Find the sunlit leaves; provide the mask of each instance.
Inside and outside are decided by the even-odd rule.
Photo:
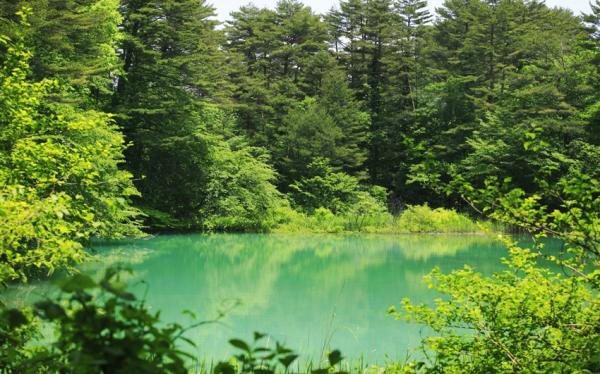
[[[108,115],[92,111],[82,112],[66,104],[49,104],[46,99],[48,95],[64,90],[53,79],[34,82],[27,81],[30,55],[21,36],[14,40],[3,39],[7,52],[0,73],[0,183],[0,236],[2,240],[0,251],[4,258],[0,267],[0,279],[26,279],[28,275],[41,271],[51,272],[58,267],[68,266],[84,258],[81,242],[93,236],[116,237],[138,233],[133,221],[137,212],[129,206],[129,198],[136,193],[129,174],[119,169],[124,148],[123,137],[115,130]]]

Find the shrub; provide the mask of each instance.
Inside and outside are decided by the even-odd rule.
[[[600,221],[600,181],[574,168],[554,185],[543,181],[537,192],[530,192],[511,187],[507,179],[502,183],[496,178],[487,178],[484,188],[477,189],[470,184],[460,181],[459,190],[472,205],[492,218],[525,230],[534,240],[534,248],[522,248],[509,238],[502,238],[509,248],[510,258],[504,260],[507,269],[487,277],[469,267],[445,275],[436,270],[427,277],[430,287],[445,295],[433,305],[414,304],[408,300],[403,301],[404,312],[391,311],[394,315],[425,324],[437,334],[423,340],[422,349],[426,361],[416,364],[425,372],[465,372],[588,373],[600,371],[600,319],[598,290],[600,286],[600,244],[598,232]],[[543,239],[550,236],[562,241],[564,253],[558,256],[546,252]],[[544,195],[559,198],[560,204],[550,207],[544,201]]]
[[[401,214],[396,223],[398,231],[410,233],[459,232],[465,233],[482,231],[478,225],[467,217],[456,212],[457,211],[440,208],[432,209],[426,205],[421,206],[410,206]]]
[[[313,213],[317,208],[326,208],[335,214],[348,212],[352,206],[358,201],[361,190],[358,179],[343,172],[333,172],[326,159],[316,159],[308,167],[312,174],[310,177],[304,177],[290,185],[290,194],[296,206],[309,213]]]
[[[586,285],[583,278],[571,277],[542,268],[536,264],[539,254],[511,245],[511,258],[507,260],[508,270],[486,278],[468,266],[447,276],[435,269],[427,278],[429,287],[448,295],[450,299],[438,299],[434,306],[413,304],[408,300],[403,301],[404,312],[391,311],[395,316],[426,324],[436,333],[423,340],[423,350],[436,353],[425,372],[530,372],[534,373],[559,372],[598,372],[600,365],[598,358],[600,317],[596,307],[598,299]]]
[[[15,372],[39,373],[46,372],[63,372],[86,373],[187,373],[186,360],[192,357],[180,351],[179,344],[188,341],[181,336],[187,329],[177,324],[159,325],[159,312],[151,313],[146,307],[144,302],[136,299],[119,280],[119,271],[110,268],[98,282],[85,275],[79,274],[60,282],[62,296],[57,300],[48,299],[35,303],[31,312],[15,309],[1,309],[0,314],[0,367]],[[49,344],[39,344],[33,338],[37,337],[34,314],[41,320],[56,327],[56,334]]]
[[[267,156],[259,149],[248,147],[234,149],[227,143],[221,142],[213,147],[213,161],[208,172],[208,180],[205,190],[205,201],[199,213],[199,218],[204,229],[210,231],[268,231],[274,224],[275,209],[284,204],[283,197],[277,190],[274,184],[276,177],[276,173],[268,164]]]

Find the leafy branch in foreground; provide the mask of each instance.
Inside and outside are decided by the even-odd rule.
[[[436,334],[424,339],[421,348],[427,360],[414,366],[423,372],[600,372],[600,316],[598,292],[600,276],[600,182],[573,165],[569,171],[552,184],[542,180],[534,193],[511,187],[509,177],[500,183],[497,178],[488,178],[483,188],[476,188],[458,178],[455,183],[465,200],[480,212],[502,223],[518,227],[530,234],[534,241],[533,248],[523,248],[510,238],[500,236],[509,249],[510,257],[504,260],[507,269],[487,278],[470,267],[445,275],[435,269],[426,279],[429,287],[438,290],[447,297],[435,300],[435,305],[417,305],[407,300],[402,301],[403,312],[391,307],[390,313],[397,318],[405,319],[428,325]],[[547,238],[562,241],[564,251],[559,255],[549,254],[544,245]]]
[[[510,178],[501,183],[496,179],[487,179],[484,188],[476,189],[469,185],[464,185],[463,196],[473,207],[481,206],[480,211],[495,220],[519,228],[533,237],[538,254],[561,266],[567,268],[571,274],[585,277],[587,282],[597,290],[600,286],[600,181],[592,176],[573,170],[553,185],[541,188],[536,192],[528,193],[521,189],[509,187]],[[549,237],[563,241],[564,253],[559,257],[545,253],[543,239]]]
[[[49,372],[90,373],[96,372],[113,373],[187,373],[186,361],[192,357],[180,349],[183,342],[194,346],[193,342],[181,335],[189,329],[177,324],[160,324],[160,312],[153,313],[148,310],[143,300],[139,300],[125,289],[125,284],[120,281],[120,270],[108,269],[103,277],[97,282],[86,275],[79,274],[59,282],[63,297],[56,299],[46,299],[35,303],[31,310],[3,309],[0,315],[0,351],[5,352],[0,357],[0,364],[8,373],[17,372],[36,373]],[[56,329],[53,338],[42,336],[38,325],[48,323]],[[208,323],[204,321],[191,326]]]
[[[26,280],[29,275],[42,271],[51,272],[56,268],[68,266],[84,258],[83,242],[94,236],[113,238],[139,234],[135,220],[139,212],[130,205],[130,198],[138,194],[132,183],[130,174],[120,169],[125,147],[123,137],[114,126],[110,115],[94,111],[82,111],[68,105],[49,101],[48,96],[62,93],[69,88],[59,85],[58,81],[46,79],[36,82],[29,81],[31,53],[26,49],[23,30],[11,39],[0,33],[0,49],[4,52],[0,59],[0,281]],[[19,15],[23,20],[19,27],[26,29],[27,8]]]
[[[468,266],[445,276],[435,269],[426,279],[429,286],[449,297],[435,300],[435,306],[416,305],[407,300],[402,301],[403,311],[399,312],[394,309],[390,311],[396,317],[426,324],[436,333],[424,339],[422,348],[427,355],[433,354],[423,371],[466,372],[511,372],[515,371],[536,372],[597,372],[600,367],[600,361],[596,354],[600,347],[600,316],[597,309],[598,297],[586,285],[582,278],[566,276],[537,266],[539,255],[512,245],[511,258],[505,261],[508,266],[506,271],[485,277]]]
[[[17,309],[0,305],[0,368],[2,373],[42,373],[53,372],[76,373],[188,373],[195,357],[185,351],[184,347],[195,347],[195,343],[184,336],[189,330],[208,324],[218,322],[224,313],[212,320],[197,320],[195,314],[188,311],[184,312],[196,321],[187,326],[174,323],[165,323],[160,320],[160,312],[151,312],[143,299],[139,299],[126,289],[126,283],[121,281],[122,269],[109,268],[98,281],[84,274],[77,274],[58,282],[62,294],[56,298],[47,298],[35,303],[31,308]],[[212,369],[215,374],[244,373],[265,373],[288,372],[299,355],[277,342],[274,348],[264,343],[267,334],[255,333],[253,345],[238,339],[231,339],[230,343],[241,352],[227,362],[221,362]],[[317,374],[326,373],[344,373],[336,369],[342,361],[341,353],[336,350],[329,354],[327,367],[311,371]],[[53,328],[55,333],[48,335],[49,328]]]

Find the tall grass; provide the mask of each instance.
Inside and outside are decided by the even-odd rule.
[[[390,374],[411,372],[413,371],[405,371],[411,367],[410,362],[407,358],[406,363],[390,361],[381,365],[376,365],[368,364],[364,358],[350,360],[345,360],[336,367],[337,372],[368,374]],[[313,374],[323,367],[324,362],[318,362],[307,360],[298,359],[287,371],[281,371],[280,374]],[[210,360],[197,360],[189,367],[188,374],[213,374],[216,366],[217,362]],[[237,366],[238,362],[234,358],[227,361]]]
[[[317,209],[312,215],[299,212],[289,208],[282,209],[279,213],[278,223],[272,231],[283,233],[370,233],[393,234],[420,233],[480,233],[492,231],[505,231],[502,227],[496,226],[488,222],[475,221],[465,215],[459,213],[454,210],[441,208],[433,209],[427,205],[420,206],[408,206],[399,216],[395,217],[388,213],[362,214],[364,215],[335,214],[324,208]]]
[[[399,217],[396,223],[397,228],[399,232],[406,233],[473,233],[483,231],[479,224],[475,222],[466,216],[458,213],[456,211],[442,208],[433,209],[426,205],[420,206],[409,206]]]

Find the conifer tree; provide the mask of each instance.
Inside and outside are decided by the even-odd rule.
[[[31,25],[27,31],[28,41],[34,53],[31,61],[32,79],[53,78],[72,88],[70,92],[66,91],[61,94],[61,100],[79,104],[87,108],[101,109],[110,96],[113,78],[119,68],[119,61],[117,55],[117,42],[120,37],[119,26],[121,19],[118,10],[119,0],[32,0],[7,2],[0,7],[0,18],[14,20],[14,13],[24,6],[30,7],[32,15],[28,18]],[[11,28],[8,23],[3,28]],[[10,36],[11,30],[5,30]],[[13,22],[13,26],[18,24]]]
[[[282,125],[284,118],[289,111],[294,110],[305,97],[317,95],[325,75],[335,67],[335,61],[328,49],[326,27],[319,17],[297,0],[283,0],[278,2],[275,9],[262,9],[252,6],[241,7],[239,11],[232,13],[233,18],[226,29],[228,41],[227,48],[236,60],[238,69],[233,74],[236,90],[234,95],[240,116],[241,126],[255,143],[265,146],[274,152],[274,139],[282,134]]]
[[[118,115],[118,121],[127,138],[132,144],[126,153],[128,167],[132,172],[143,197],[142,204],[153,211],[161,211],[181,220],[185,220],[195,216],[200,208],[204,197],[203,187],[206,177],[204,165],[208,156],[209,146],[202,134],[202,101],[215,100],[225,83],[222,68],[223,60],[219,60],[218,33],[215,29],[217,23],[213,20],[214,10],[203,1],[184,0],[160,1],[131,0],[122,2],[120,10],[123,18],[122,28],[125,35],[121,45],[123,72],[118,78],[111,109]]]
[[[370,122],[368,113],[359,110],[359,103],[355,99],[344,78],[343,72],[335,71],[325,77],[319,96],[315,98],[307,97],[299,107],[289,112],[284,118],[282,134],[278,138],[280,147],[276,149],[276,162],[283,175],[282,185],[285,187],[294,181],[306,176],[309,171],[306,166],[318,159],[327,159],[335,171],[343,171],[364,180],[368,177],[365,168],[365,162],[367,158],[367,141],[368,127]]]

